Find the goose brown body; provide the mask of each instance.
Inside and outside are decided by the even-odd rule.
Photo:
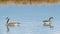
[[[18,26],[20,24],[16,22],[11,22],[7,24],[7,26],[12,27]]]
[[[51,25],[51,21],[48,21],[44,22],[45,26],[50,26]]]

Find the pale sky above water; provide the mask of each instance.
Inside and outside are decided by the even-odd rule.
[[[60,22],[59,24],[60,20],[60,15],[59,17],[60,13],[60,5],[58,4],[56,5],[52,5],[48,6],[48,5],[34,6],[15,6],[17,5],[4,6],[0,5],[0,34],[60,34]],[[4,19],[8,16],[10,19],[10,21],[17,21],[21,23],[19,27],[12,27],[14,28],[10,27],[8,28],[10,28],[10,32],[8,33],[6,33],[6,29],[7,30],[5,23],[6,25],[6,19]],[[54,27],[54,29],[50,29],[49,27],[45,27],[43,26],[43,22],[42,21],[47,19],[52,16],[53,16],[54,18],[52,21],[52,23]]]

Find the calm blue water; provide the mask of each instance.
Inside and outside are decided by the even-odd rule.
[[[60,34],[60,5],[58,4],[56,5],[49,5],[51,6],[46,5],[34,6],[20,6],[12,5],[6,6],[0,5],[0,34],[56,34]],[[10,19],[10,22],[20,22],[21,23],[19,27],[9,27],[10,31],[7,33],[6,30],[7,32],[6,23],[6,19],[7,15]],[[42,21],[47,19],[52,16],[53,16],[54,18],[52,21],[52,25],[55,27],[52,29],[48,28],[50,27],[45,27],[43,26],[43,22]]]

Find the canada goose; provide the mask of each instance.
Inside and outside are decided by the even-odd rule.
[[[51,27],[50,28],[54,27],[50,24],[52,24],[51,19],[53,19],[53,17],[51,17],[47,20],[42,21],[45,23],[42,25],[47,26]]]
[[[7,32],[9,32],[9,27],[12,27],[19,26],[20,23],[16,22],[9,22],[10,19],[8,17],[6,18],[7,20],[7,25],[6,23],[7,28]]]

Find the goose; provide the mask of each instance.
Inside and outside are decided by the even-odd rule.
[[[50,26],[48,27],[52,28],[54,27],[50,24],[52,24],[51,19],[53,19],[53,17],[51,17],[47,20],[42,21],[45,23],[42,25],[46,26]]]
[[[9,32],[9,27],[14,27],[19,26],[20,23],[18,22],[9,22],[10,19],[7,17],[6,16],[7,22],[6,24],[7,28],[7,32]]]

